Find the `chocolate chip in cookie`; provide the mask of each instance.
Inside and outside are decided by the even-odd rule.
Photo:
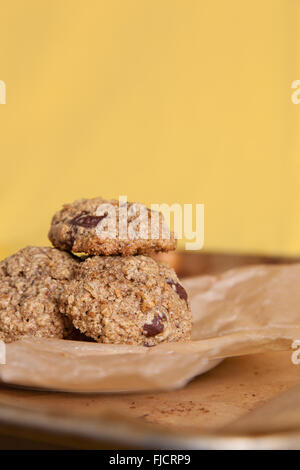
[[[143,327],[143,334],[148,337],[155,336],[158,334],[162,333],[164,329],[164,325],[161,319],[158,315],[154,315],[152,322],[149,324],[145,323]]]
[[[167,284],[169,284],[175,291],[179,296],[179,297],[187,302],[188,300],[187,292],[185,290],[182,285],[177,282],[173,282],[175,281],[171,279],[166,279]]]

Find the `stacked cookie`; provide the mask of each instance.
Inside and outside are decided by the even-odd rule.
[[[184,341],[190,338],[192,321],[187,296],[173,269],[156,261],[149,255],[154,252],[175,249],[176,243],[173,233],[167,238],[163,232],[165,226],[162,214],[154,213],[143,206],[147,227],[153,226],[154,218],[157,224],[156,230],[147,231],[147,238],[141,228],[142,220],[136,204],[126,203],[121,206],[118,201],[105,201],[101,198],[79,200],[64,206],[52,219],[49,237],[55,248],[28,247],[0,262],[0,339],[8,342],[27,336],[69,338],[90,338],[98,342],[120,344],[136,344],[152,346],[164,341]],[[126,237],[121,222],[126,212]]]

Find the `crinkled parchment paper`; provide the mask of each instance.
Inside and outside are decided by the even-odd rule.
[[[294,340],[300,338],[300,263],[295,265],[255,266],[235,269],[227,272],[220,276],[204,276],[187,279],[183,282],[189,294],[194,318],[192,341],[188,343],[178,343],[162,344],[152,348],[138,346],[114,345],[43,339],[26,339],[7,345],[7,364],[0,366],[0,379],[5,383],[35,388],[76,392],[113,392],[157,390],[164,390],[182,387],[195,376],[209,370],[224,358],[236,355],[241,355],[267,351],[290,349]]]

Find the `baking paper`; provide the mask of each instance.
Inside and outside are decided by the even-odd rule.
[[[0,365],[0,380],[8,384],[31,388],[75,392],[120,392],[168,390],[182,387],[194,377],[210,369],[227,357],[275,350],[293,350],[297,345],[294,340],[300,340],[300,263],[291,265],[266,265],[248,267],[231,270],[219,276],[199,276],[182,281],[189,294],[194,323],[191,341],[186,343],[164,343],[151,348],[132,345],[114,345],[62,340],[29,338],[6,345],[6,365]]]

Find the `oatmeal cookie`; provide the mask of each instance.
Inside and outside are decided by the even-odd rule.
[[[61,250],[98,255],[113,255],[120,254],[124,256],[136,254],[143,254],[158,251],[165,251],[174,250],[176,246],[176,240],[174,234],[170,232],[164,221],[163,215],[158,212],[152,211],[142,204],[125,202],[120,204],[118,200],[105,200],[99,197],[91,199],[81,199],[69,204],[65,204],[62,209],[53,216],[49,233],[49,238],[53,245]]]
[[[68,336],[72,326],[70,321],[59,312],[59,301],[65,285],[73,277],[74,267],[78,264],[74,256],[49,247],[27,247],[0,262],[0,340],[11,342],[26,336],[62,338]]]
[[[62,309],[80,331],[98,342],[119,344],[120,343],[153,346],[161,342],[184,341],[190,339],[192,320],[186,292],[172,269],[147,256],[140,255],[127,257],[115,256],[91,256],[77,266],[74,278],[66,287],[62,299]]]

